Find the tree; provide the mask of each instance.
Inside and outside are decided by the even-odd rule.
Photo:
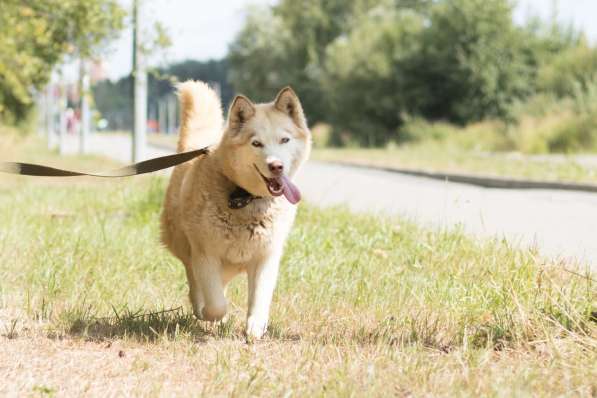
[[[331,122],[335,130],[361,144],[378,145],[396,137],[396,132],[408,116],[463,124],[487,118],[511,119],[511,105],[544,89],[569,92],[574,88],[587,86],[593,79],[592,49],[579,47],[579,36],[574,30],[556,23],[546,24],[535,18],[525,26],[515,25],[512,16],[513,2],[509,0],[350,0],[336,1],[310,0],[302,2],[283,0],[275,7],[251,11],[246,24],[230,48],[231,81],[236,89],[258,100],[269,100],[272,93],[285,85],[291,84],[300,96],[311,122],[324,121]]]
[[[188,80],[201,80],[206,82],[217,83],[220,87],[222,103],[226,106],[230,103],[234,94],[233,89],[228,80],[229,69],[227,59],[202,61],[188,60],[176,63],[164,68],[157,68],[154,73],[150,74],[149,83],[149,90],[150,104],[154,103],[153,100],[172,93],[173,89],[172,81],[166,77],[173,77],[177,81],[182,82]]]
[[[282,86],[289,84],[285,77],[294,66],[288,55],[286,44],[290,41],[290,32],[284,25],[282,18],[273,14],[270,8],[251,8],[248,12],[246,23],[230,47],[227,61],[231,64],[230,79],[235,90],[250,96],[253,100],[260,101],[271,100],[271,95]]]
[[[148,82],[148,105],[150,109],[156,109],[158,101],[164,97],[173,93],[174,89],[174,82],[180,82],[191,79],[215,83],[219,84],[221,91],[222,101],[225,106],[230,102],[234,94],[231,86],[228,82],[228,61],[224,60],[210,60],[205,62],[189,60],[173,64],[164,68],[156,68],[150,72]],[[114,82],[107,80],[99,82],[94,86],[94,100],[99,111],[109,122],[110,128],[122,130],[130,129],[132,125],[132,102],[130,96],[132,85],[132,79],[129,75]]]
[[[326,118],[327,104],[323,95],[321,80],[327,45],[344,32],[348,25],[348,19],[355,4],[365,1],[327,0],[308,0],[299,2],[291,0],[283,0],[271,9],[254,8],[249,11],[247,22],[230,48],[229,57],[231,68],[231,81],[235,89],[259,101],[272,100],[271,95],[284,86],[291,85],[298,92],[307,113],[313,122]]]
[[[413,92],[418,88],[411,86],[411,60],[421,49],[419,37],[424,27],[424,16],[415,9],[408,7],[396,7],[393,1],[386,1],[364,12],[353,20],[353,26],[350,33],[335,40],[327,49],[327,58],[322,85],[325,90],[325,95],[331,104],[328,119],[335,126],[336,132],[351,131],[354,139],[361,144],[372,146],[385,142],[401,123],[403,114],[416,111],[418,96]]]
[[[54,66],[69,54],[88,56],[103,43],[115,35],[122,27],[125,13],[115,0],[41,0],[31,1],[3,0],[0,4],[0,119],[22,119],[32,105],[31,88],[39,89],[48,81]]]
[[[454,122],[463,123],[488,117],[500,117],[506,114],[508,104],[515,99],[524,97],[532,92],[532,70],[525,56],[525,36],[520,28],[515,26],[512,19],[512,4],[506,0],[448,0],[439,3],[433,7],[428,28],[423,33],[421,38],[422,46],[421,52],[413,59],[412,78],[416,80],[419,87],[423,87],[419,113],[428,118],[435,119],[447,119]]]

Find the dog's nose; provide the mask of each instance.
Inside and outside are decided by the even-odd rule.
[[[284,167],[282,162],[278,160],[276,160],[269,163],[268,162],[268,167],[271,173],[277,176],[282,174],[283,172]]]

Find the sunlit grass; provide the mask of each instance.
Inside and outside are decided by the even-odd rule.
[[[9,377],[22,393],[35,393],[40,385],[53,391],[77,395],[86,392],[141,395],[198,395],[320,396],[455,395],[594,395],[597,388],[597,327],[590,314],[595,310],[596,288],[590,277],[562,271],[562,265],[543,260],[538,253],[512,249],[506,241],[475,241],[456,230],[426,230],[404,220],[353,214],[342,208],[321,210],[311,205],[301,205],[297,221],[289,239],[272,308],[271,324],[264,342],[247,347],[242,334],[246,305],[246,278],[238,278],[228,290],[231,312],[226,322],[212,325],[198,321],[191,316],[183,267],[159,245],[159,214],[166,178],[151,177],[111,180],[74,180],[70,183],[12,177],[4,180],[0,196],[0,378]],[[36,364],[36,377],[31,377],[18,365],[19,361]],[[110,355],[112,344],[118,354]]]
[[[556,158],[539,158],[526,155],[507,153],[490,153],[459,149],[452,146],[445,147],[434,143],[384,149],[347,148],[343,149],[324,148],[314,150],[312,155],[313,159],[328,161],[339,161],[344,163],[392,168],[398,168],[446,173],[454,173],[536,180],[541,181],[581,182],[597,183],[597,165],[583,164],[572,156],[566,157],[562,155]]]

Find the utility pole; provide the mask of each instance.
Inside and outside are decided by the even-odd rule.
[[[46,110],[46,103],[45,96],[44,92],[36,92],[35,98],[36,104],[37,128],[37,134],[42,137],[44,134],[46,124],[45,120]]]
[[[55,97],[54,86],[51,81],[47,85],[45,94],[46,96],[46,106],[45,110],[46,114],[46,124],[47,122],[46,131],[47,137],[48,149],[53,149],[55,145],[55,102],[56,98]]]
[[[140,19],[140,5],[143,0],[133,0],[133,67],[134,89],[133,97],[134,111],[133,128],[132,151],[132,159],[134,163],[145,159],[147,119],[147,75],[144,56],[142,48],[142,37]]]
[[[80,113],[81,122],[80,129],[79,150],[80,154],[85,154],[88,152],[90,129],[90,118],[89,94],[90,87],[89,64],[87,60],[81,57],[80,62],[80,66],[79,75],[80,79],[79,86],[81,106],[80,108],[81,114]]]
[[[164,99],[165,98],[159,98],[158,101],[158,110],[159,132],[162,134],[167,134],[166,127],[166,121],[167,117],[166,112],[166,103]]]
[[[172,95],[168,95],[167,100],[168,98],[168,122],[167,133],[170,134],[175,134],[176,130],[176,98]]]
[[[63,77],[61,74],[61,81],[59,84],[60,89],[59,112],[59,139],[58,137],[59,153],[60,155],[64,155],[66,152],[66,147],[65,149],[66,142],[68,125],[67,114],[66,112],[68,107],[67,86],[62,79]]]

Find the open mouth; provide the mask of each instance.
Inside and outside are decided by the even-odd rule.
[[[254,166],[257,171],[266,184],[268,190],[272,196],[279,196],[284,195],[290,203],[295,204],[299,202],[301,198],[301,195],[298,187],[291,182],[289,178],[284,175],[277,177],[273,177],[269,178],[264,175],[261,172],[258,167],[254,163]]]
[[[254,166],[257,171],[264,181],[267,187],[269,192],[274,196],[279,196],[283,194],[283,184],[280,177],[269,178],[263,175],[257,166],[254,163]]]

